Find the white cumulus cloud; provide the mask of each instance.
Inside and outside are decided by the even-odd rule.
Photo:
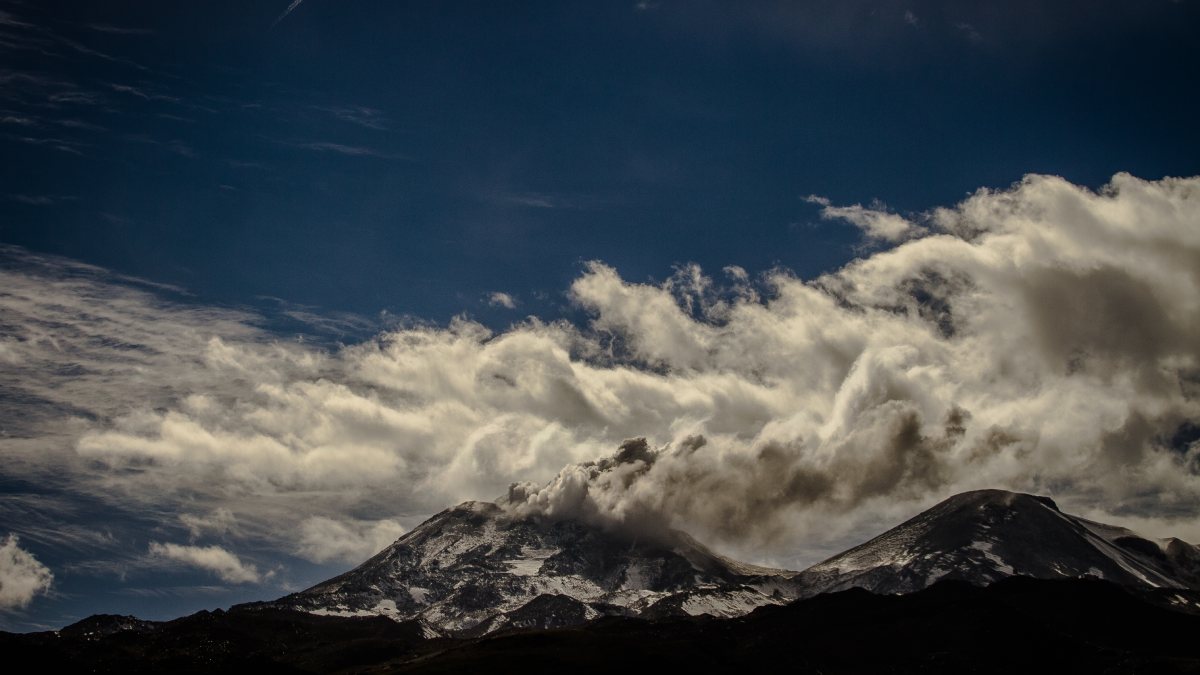
[[[811,194],[805,201],[822,206],[821,214],[824,219],[839,219],[847,221],[860,229],[868,239],[892,243],[900,242],[927,233],[924,228],[897,214],[887,211],[883,205],[874,205],[868,208],[858,204],[847,206],[835,206],[826,198]]]
[[[33,600],[36,595],[47,593],[53,581],[53,575],[48,568],[35,558],[32,554],[20,547],[18,537],[9,534],[0,545],[0,611],[27,607]]]
[[[194,546],[169,543],[151,542],[149,548],[150,555],[158,558],[211,572],[227,583],[255,583],[260,581],[262,577],[255,566],[244,562],[234,554],[220,546]]]
[[[488,304],[494,307],[502,307],[508,309],[515,309],[517,305],[515,298],[508,293],[496,291],[488,294]]]

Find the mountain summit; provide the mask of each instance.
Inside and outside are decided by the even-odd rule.
[[[956,495],[875,538],[805,570],[796,578],[803,597],[855,587],[886,594],[906,593],[923,589],[942,579],[958,579],[982,586],[1006,577],[1021,576],[1047,579],[1093,577],[1128,586],[1165,589],[1200,588],[1200,548],[1177,539],[1152,541],[1126,529],[1062,513],[1051,498],[997,490],[981,490]]]
[[[544,628],[580,623],[604,615],[646,616],[693,615],[736,616],[765,604],[779,604],[792,596],[788,573],[742,564],[714,554],[682,532],[669,532],[664,540],[640,539],[575,520],[552,520],[534,517],[514,518],[493,502],[468,502],[440,512],[355,569],[313,587],[260,606],[344,616],[382,615],[398,620],[417,619],[434,633],[453,635],[483,634],[503,628]]]

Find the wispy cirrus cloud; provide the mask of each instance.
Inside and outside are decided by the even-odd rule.
[[[107,131],[108,129],[99,125],[81,120],[75,119],[56,119],[52,123],[65,128],[81,130],[83,131],[100,132]]]
[[[148,101],[155,101],[178,102],[181,100],[177,97],[148,91],[141,87],[117,83],[109,83],[109,88],[115,92],[127,94]]]
[[[110,24],[98,23],[94,23],[87,26],[90,30],[101,33],[115,35],[138,36],[152,35],[156,32],[150,29],[121,26]]]
[[[582,209],[593,208],[610,203],[611,200],[596,195],[564,192],[532,191],[497,191],[484,194],[487,200],[500,205],[513,206],[534,209]]]
[[[72,53],[101,60],[146,72],[150,69],[130,59],[113,55],[97,49],[30,19],[18,16],[10,12],[0,10],[0,48],[16,51],[32,51],[48,56],[61,57],[65,54]]]
[[[219,507],[206,514],[183,513],[179,515],[180,522],[188,529],[190,537],[193,541],[205,535],[224,535],[234,532],[237,527],[236,517],[229,508]]]
[[[8,110],[6,114],[26,117],[36,122],[40,122],[38,110],[72,104],[81,104],[90,105],[103,102],[103,97],[99,94],[71,81],[58,77],[52,77],[39,72],[4,70],[0,69],[0,99],[7,100],[16,107],[21,107],[20,111]]]
[[[337,119],[366,128],[377,130],[387,130],[387,119],[380,110],[364,106],[314,106],[315,109],[331,114]]]
[[[45,195],[9,194],[6,198],[12,201],[31,206],[49,206],[66,201],[74,201],[76,197],[69,195]]]
[[[195,150],[190,144],[178,139],[173,139],[165,140],[142,134],[128,134],[120,137],[127,142],[155,146],[185,158],[192,158],[196,156]]]
[[[7,27],[32,29],[38,27],[33,24],[23,20],[9,12],[0,10],[0,26]]]
[[[540,209],[550,209],[559,208],[563,205],[563,201],[553,195],[534,193],[522,193],[520,194],[506,194],[501,196],[501,201],[511,204],[521,206]]]
[[[271,25],[271,29],[275,27],[302,4],[303,0],[293,0],[274,21]]]
[[[316,152],[331,153],[351,157],[371,157],[385,159],[408,159],[405,155],[387,152],[371,147],[324,141],[303,141],[299,142],[289,142],[284,144],[292,147]]]
[[[49,137],[13,134],[0,134],[0,138],[28,145],[49,147],[60,152],[77,155],[83,155],[83,148],[88,145],[74,139],[59,137]]]
[[[39,126],[38,122],[32,118],[18,115],[4,115],[0,117],[0,124],[6,124],[29,127],[32,126]]]

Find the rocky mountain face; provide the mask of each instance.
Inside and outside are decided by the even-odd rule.
[[[606,615],[657,617],[679,615],[739,616],[761,605],[783,603],[796,595],[788,573],[745,565],[714,554],[681,532],[670,533],[667,540],[648,540],[571,520],[515,519],[494,503],[468,502],[438,514],[354,570],[306,590],[259,606],[338,616],[382,615],[398,620],[419,620],[431,635],[467,635],[488,633],[503,628],[547,628],[578,624]]]
[[[882,594],[907,593],[923,589],[942,579],[962,580],[982,586],[1007,577],[1021,576],[1045,579],[1096,578],[1127,586],[1154,589],[1200,589],[1200,548],[1177,539],[1150,540],[1124,528],[1098,523],[1063,513],[1050,498],[996,490],[983,490],[958,494],[873,539],[805,570],[795,579],[804,597],[856,587]]]

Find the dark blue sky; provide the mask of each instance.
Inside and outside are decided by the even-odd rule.
[[[372,316],[381,310],[441,321],[464,310],[490,323],[551,311],[582,261],[602,258],[630,279],[664,278],[673,264],[694,261],[712,271],[733,263],[755,272],[780,264],[809,277],[851,258],[858,233],[844,224],[821,222],[803,196],[819,193],[840,204],[880,200],[903,213],[952,202],[981,186],[1004,187],[1030,171],[1058,174],[1080,184],[1100,185],[1119,170],[1150,178],[1197,172],[1196,2],[935,3],[493,2],[385,2],[308,0],[272,29],[283,2],[4,2],[11,24],[3,57],[3,203],[0,240],[180,286],[210,300],[241,305],[262,296]],[[480,300],[490,291],[506,291],[523,302],[516,314],[492,311]]]
[[[270,483],[260,504],[218,483],[185,495],[159,485],[132,500],[109,487],[155,463],[126,466],[78,456],[79,438],[132,417],[175,414],[193,394],[229,404],[231,419],[264,391],[213,366],[210,380],[171,367],[209,358],[202,332],[257,346],[300,331],[351,342],[375,334],[383,314],[443,324],[462,312],[497,330],[527,316],[581,318],[563,294],[588,261],[600,259],[629,281],[668,278],[675,266],[695,261],[713,276],[731,264],[755,274],[781,266],[808,280],[867,252],[859,228],[821,216],[812,194],[838,205],[864,204],[910,216],[957,202],[980,188],[1006,188],[1029,173],[1053,174],[1096,189],[1122,170],[1147,179],[1200,174],[1199,3],[1194,0],[733,2],[665,0],[505,2],[305,0],[280,20],[289,0],[0,0],[0,271],[27,283],[20,293],[0,291],[0,363],[15,375],[0,379],[0,445],[12,454],[0,471],[0,540],[10,532],[55,573],[54,591],[22,615],[0,615],[0,629],[57,626],[93,612],[136,612],[157,618],[281,593],[345,570],[347,559],[299,558],[245,523],[263,523],[306,499]],[[162,570],[144,561],[154,541],[235,542],[268,586],[216,585],[210,572]],[[432,508],[402,487],[395,501],[348,495],[341,516],[413,526]],[[219,513],[237,511],[243,531],[217,523],[184,528],[182,516]],[[57,351],[59,361],[5,357],[9,341]],[[330,374],[316,367],[279,380],[320,389]],[[377,394],[360,369],[347,366],[341,380]],[[514,308],[488,302],[494,291],[512,295]]]

